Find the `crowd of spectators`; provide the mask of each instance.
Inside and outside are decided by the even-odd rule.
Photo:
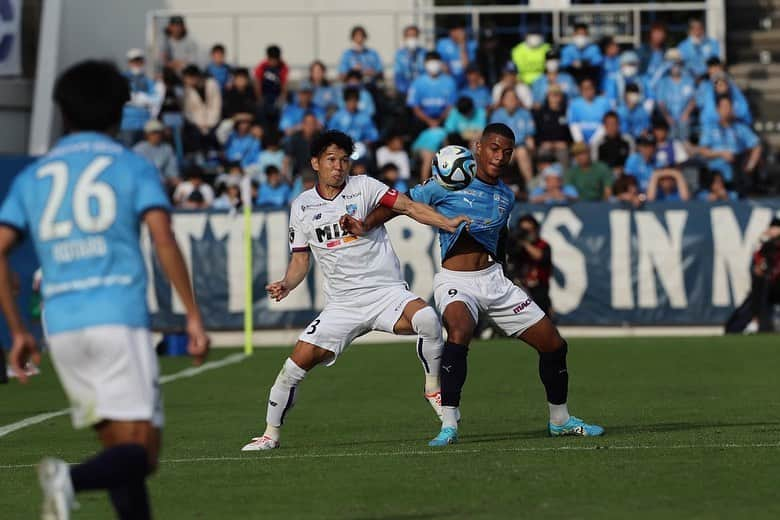
[[[503,122],[516,133],[515,154],[503,178],[521,200],[553,204],[577,201],[613,201],[636,206],[657,200],[729,200],[750,194],[761,163],[762,149],[745,96],[729,76],[716,41],[706,36],[701,20],[690,20],[687,38],[673,46],[662,22],[652,25],[645,44],[638,49],[621,47],[611,36],[594,42],[586,25],[577,25],[569,43],[559,49],[546,42],[542,34],[531,32],[512,49],[501,45],[492,29],[486,29],[477,41],[462,24],[454,24],[432,49],[424,48],[418,27],[405,27],[392,66],[383,63],[362,26],[354,27],[334,75],[318,60],[311,62],[307,78],[293,85],[281,47],[268,45],[264,57],[253,70],[226,64],[226,49],[221,43],[211,47],[209,63],[198,63],[198,47],[188,35],[184,19],[178,15],[169,19],[159,72],[152,78],[142,50],[128,51],[126,72],[132,94],[124,113],[119,139],[156,164],[176,206],[184,208],[236,208],[241,205],[240,182],[245,175],[251,177],[254,205],[279,209],[314,182],[307,148],[316,133],[326,128],[347,132],[357,142],[351,173],[373,175],[404,193],[412,183],[430,178],[432,155],[445,144],[472,145],[488,122]]]

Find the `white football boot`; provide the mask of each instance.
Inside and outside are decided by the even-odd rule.
[[[280,443],[268,436],[264,435],[261,437],[256,437],[252,439],[252,441],[244,446],[241,451],[262,451],[276,449],[280,447]]]

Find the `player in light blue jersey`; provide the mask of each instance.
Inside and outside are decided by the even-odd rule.
[[[443,269],[434,278],[434,298],[448,334],[441,358],[441,389],[443,420],[441,433],[429,443],[432,447],[456,443],[461,391],[466,379],[468,346],[472,338],[480,311],[484,313],[509,336],[523,340],[539,352],[539,374],[546,391],[550,414],[548,429],[550,435],[596,436],[603,434],[603,429],[570,415],[567,407],[568,375],[566,363],[567,345],[552,322],[528,295],[504,276],[501,264],[505,257],[504,247],[507,225],[514,203],[514,194],[500,179],[503,168],[510,162],[515,140],[512,130],[502,123],[487,125],[476,150],[477,175],[467,188],[450,192],[434,181],[415,187],[410,194],[412,199],[432,206],[445,216],[464,214],[473,220],[467,228],[463,223],[455,232],[439,231]],[[393,211],[377,208],[362,222],[345,215],[340,226],[354,234],[363,234],[393,217]]]
[[[57,81],[53,96],[60,108],[67,133],[50,152],[17,175],[0,210],[0,301],[13,337],[10,362],[22,382],[27,381],[22,369],[28,357],[37,353],[34,340],[25,327],[10,291],[8,261],[9,250],[24,236],[32,239],[43,270],[44,323],[52,359],[69,400],[74,427],[94,427],[105,450],[87,461],[69,468],[63,460],[45,459],[38,468],[44,494],[43,519],[66,520],[74,503],[74,493],[101,489],[108,490],[119,518],[150,519],[145,479],[156,468],[162,422],[158,367],[149,329],[146,268],[139,243],[140,223],[147,224],[159,261],[186,308],[190,352],[201,362],[208,350],[208,342],[185,265],[171,229],[168,200],[154,165],[112,140],[119,127],[123,106],[129,97],[127,81],[111,63],[87,60],[70,68]]]

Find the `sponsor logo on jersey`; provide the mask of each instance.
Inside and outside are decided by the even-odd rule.
[[[301,205],[301,211],[305,212],[308,209],[316,208],[324,206],[328,204],[328,202],[320,202],[320,203],[304,205]]]
[[[521,312],[529,306],[531,305],[532,301],[530,298],[525,300],[525,301],[513,308],[513,314],[517,314]]]
[[[359,192],[358,193],[348,194],[342,194],[341,197],[348,200],[351,199],[358,197],[359,197],[363,194]]]
[[[338,223],[333,223],[321,227],[315,228],[316,237],[318,242],[321,243],[330,241],[341,238],[345,234],[340,227]],[[329,248],[333,246],[328,245]]]
[[[336,239],[338,240],[333,240],[326,243],[326,247],[329,248],[334,248],[342,244],[342,240],[340,239]]]
[[[355,204],[347,204],[346,207],[346,213],[351,216],[355,215],[357,211],[357,205]]]
[[[465,197],[463,197],[463,201],[467,203],[469,206],[469,207],[473,209],[473,203],[474,201]]]

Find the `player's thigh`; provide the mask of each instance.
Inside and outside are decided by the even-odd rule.
[[[369,331],[373,320],[371,316],[366,316],[365,309],[359,306],[339,305],[329,303],[319,316],[305,327],[299,337],[295,348],[293,362],[298,358],[303,362],[307,362],[303,354],[318,357],[323,349],[331,354],[326,361],[321,361],[329,365],[333,364],[338,357],[354,339]],[[321,350],[312,349],[305,344],[316,347]],[[306,367],[298,365],[305,369]]]
[[[547,317],[541,309],[524,290],[514,284],[501,274],[499,279],[498,275],[492,285],[485,288],[491,293],[484,296],[490,299],[487,311],[489,318],[509,337],[519,336]]]
[[[459,344],[468,345],[471,339],[478,320],[480,304],[476,283],[468,277],[459,277],[443,271],[436,275],[434,282],[434,296],[437,309],[442,317],[443,323],[448,335],[448,341]]]

